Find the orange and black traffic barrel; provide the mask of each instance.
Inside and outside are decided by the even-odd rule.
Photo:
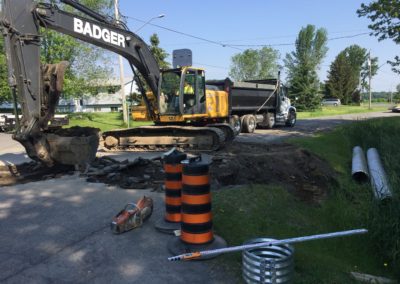
[[[185,243],[195,245],[206,244],[212,242],[214,238],[212,227],[211,199],[210,186],[209,164],[202,162],[200,158],[196,158],[183,161],[182,184],[182,211],[181,234],[180,239]]]
[[[165,220],[168,222],[177,223],[181,222],[181,201],[182,179],[182,169],[183,165],[180,163],[187,158],[186,154],[175,150],[167,155],[164,159],[165,183],[165,203],[166,209]]]

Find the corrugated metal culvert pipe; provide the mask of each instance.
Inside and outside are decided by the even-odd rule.
[[[362,148],[359,146],[357,146],[353,148],[352,167],[352,178],[359,182],[367,182],[369,179],[369,175],[368,168],[366,160],[365,155]]]
[[[369,169],[371,178],[371,184],[373,188],[375,197],[377,199],[382,200],[393,197],[390,190],[388,180],[385,172],[379,155],[377,149],[373,148],[369,148],[367,152],[367,156],[368,164]]]
[[[292,282],[294,266],[294,247],[288,244],[284,244],[282,245],[274,245],[256,248],[243,251],[242,257],[243,273],[243,278],[246,283],[290,283]],[[263,242],[275,241],[274,239],[264,238],[257,238],[259,239],[254,239],[247,242],[244,244],[253,244]]]

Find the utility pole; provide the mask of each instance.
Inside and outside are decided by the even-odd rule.
[[[371,109],[372,97],[371,87],[372,71],[371,54],[370,50],[369,52],[368,57],[369,76],[369,109]]]
[[[393,102],[393,92],[391,89],[390,98],[390,103],[392,106]]]
[[[393,84],[391,84],[390,91],[390,104],[393,105]]]
[[[121,90],[120,92],[122,100],[123,117],[124,123],[129,124],[129,118],[126,101],[125,93],[124,74],[123,59],[121,55],[118,55],[119,59],[120,75],[120,80]],[[120,21],[119,8],[119,0],[114,0],[115,16],[115,17],[118,23]]]

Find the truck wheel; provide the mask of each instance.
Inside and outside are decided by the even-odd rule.
[[[297,115],[295,111],[291,110],[289,113],[288,118],[285,123],[286,126],[289,127],[293,127],[296,123],[297,119]]]
[[[275,120],[274,116],[270,113],[267,113],[266,118],[267,121],[266,126],[268,129],[272,129],[275,125]]]
[[[229,124],[231,125],[234,130],[235,136],[240,134],[242,130],[242,124],[241,119],[236,115],[232,115],[229,120]]]
[[[255,131],[256,125],[256,118],[252,115],[245,115],[243,118],[243,123],[242,128],[244,133],[253,133]]]

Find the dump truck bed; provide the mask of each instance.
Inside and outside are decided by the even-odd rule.
[[[258,80],[242,82],[233,82],[225,80],[217,80],[207,81],[207,86],[211,89],[216,88],[220,90],[229,90],[230,109],[232,114],[241,114],[262,111],[275,110],[277,106],[277,94],[276,89],[277,83],[277,79],[269,79],[265,80]]]

